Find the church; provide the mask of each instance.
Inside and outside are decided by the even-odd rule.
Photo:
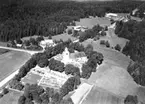
[[[80,70],[80,72],[82,72],[81,69],[83,64],[87,62],[88,60],[84,52],[79,52],[75,51],[75,53],[71,53],[69,52],[67,47],[66,47],[63,53],[56,56],[53,58],[64,63],[65,65],[70,64],[71,64],[79,68]]]

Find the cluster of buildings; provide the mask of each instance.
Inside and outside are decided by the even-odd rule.
[[[57,89],[59,89],[67,80],[71,75],[66,75],[64,72],[62,73],[55,71],[49,69],[49,67],[41,68],[39,66],[35,66],[37,67],[33,68],[31,72],[33,73],[41,76],[41,78],[38,83],[38,85],[40,85],[44,87],[51,87]],[[88,59],[87,58],[85,54],[86,53],[75,51],[74,53],[70,53],[68,50],[68,48],[65,48],[64,52],[61,54],[59,54],[53,57],[55,59],[64,63],[64,65],[71,64],[80,69],[80,72],[82,72],[81,69],[82,65],[87,62]]]
[[[40,45],[43,49],[48,46],[48,47],[53,46],[55,46],[56,45],[52,39],[44,39],[46,40],[42,40],[40,43]]]
[[[119,16],[118,14],[114,13],[106,13],[105,17],[110,18],[108,19],[113,19],[115,21],[120,21],[127,22],[130,18],[130,16],[129,15],[125,16]]]
[[[83,64],[87,62],[88,59],[87,58],[85,54],[86,53],[80,52],[75,51],[75,53],[70,53],[68,50],[68,48],[65,48],[64,52],[61,54],[56,55],[54,58],[55,59],[59,61],[60,61],[66,65],[69,64],[71,64],[79,68],[81,73],[83,71],[81,69]]]

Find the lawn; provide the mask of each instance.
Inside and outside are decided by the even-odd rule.
[[[30,57],[30,55],[26,53],[23,52],[11,51],[9,52],[8,52],[4,54],[0,55],[0,81],[9,75],[13,72],[19,69]]]
[[[0,104],[17,104],[19,97],[23,94],[21,92],[11,91],[9,93],[4,96],[0,99]]]
[[[76,21],[76,25],[87,26],[88,28],[92,28],[93,26],[98,24],[104,27],[105,26],[109,26],[110,24],[110,20],[109,19],[105,17],[100,17],[102,18],[98,17],[89,17],[91,18],[86,18],[80,19],[79,23],[78,21]]]
[[[10,51],[11,50],[1,49],[0,47],[0,55],[6,53]]]
[[[31,72],[29,72],[22,80],[22,82],[31,84],[35,84],[38,83],[41,78],[42,77],[38,75]]]
[[[65,33],[63,34],[57,35],[52,37],[53,40],[57,40],[57,41],[61,39],[64,41],[68,40],[69,39],[73,40],[72,41],[76,39],[77,38],[73,37],[72,36]]]

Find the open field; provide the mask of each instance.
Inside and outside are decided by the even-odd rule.
[[[105,26],[109,26],[110,24],[110,22],[108,18],[104,17],[100,18],[101,17],[91,17],[89,18],[84,18],[79,20],[81,21],[77,22],[76,20],[76,25],[87,26],[88,28],[92,28],[93,26],[98,24],[104,27]]]
[[[106,64],[104,68],[103,66],[98,69],[96,73],[93,73],[88,82],[90,82],[95,79],[96,86],[100,87],[119,96],[125,97],[129,94],[133,95],[137,92],[134,91],[136,91],[138,86],[133,80],[133,79],[126,70],[117,66],[112,65],[104,63]]]
[[[145,87],[143,87],[139,86],[136,92],[137,96],[138,96],[139,100],[140,101],[144,103],[145,103]]]
[[[9,93],[3,96],[0,100],[0,104],[17,104],[18,100],[18,98],[23,94],[21,92],[11,91]]]
[[[123,98],[115,95],[107,91],[96,86],[94,86],[88,95],[82,103],[83,104],[123,104]]]
[[[0,68],[1,66],[0,71],[0,81],[9,75],[13,72],[19,69],[30,57],[30,55],[26,53],[23,52],[11,51],[9,52],[8,52],[2,55],[0,55]]]
[[[42,77],[37,74],[35,74],[31,72],[29,72],[22,80],[22,82],[31,84],[35,84],[38,83],[41,78]]]
[[[144,103],[145,103],[145,87],[142,87],[136,84],[133,80],[133,79],[126,70],[127,69],[122,68],[114,62],[110,60],[105,60],[102,65],[101,65],[97,68],[97,72],[93,73],[92,73],[91,77],[87,80],[83,80],[82,84],[83,83],[95,84],[96,88],[97,86],[96,91],[98,89],[99,90],[95,93],[95,91],[90,92],[89,97],[88,95],[85,101],[83,102],[86,102],[81,104],[90,104],[91,101],[91,104],[124,104],[119,101],[121,100],[117,101],[112,99],[115,98],[115,97],[120,99],[124,98],[128,95],[137,95],[139,100],[140,101]],[[98,88],[100,88],[106,92],[102,92],[96,93],[101,90],[99,89]],[[107,93],[110,92],[114,95],[113,98],[110,98],[113,96]],[[98,103],[93,103],[93,102],[97,102]],[[107,97],[110,96],[109,98]],[[121,103],[116,103],[119,102]]]
[[[77,38],[73,37],[72,36],[65,33],[63,34],[57,35],[52,37],[53,40],[57,40],[57,41],[61,39],[64,41],[68,40],[69,39],[73,40],[72,41],[76,39]]]
[[[1,49],[0,50],[0,55],[6,53],[10,51],[11,50]]]

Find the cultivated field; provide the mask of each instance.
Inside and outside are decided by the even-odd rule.
[[[19,69],[30,57],[30,55],[26,53],[22,52],[11,51],[9,52],[8,52],[4,54],[0,55],[0,68],[1,66],[0,71],[0,81],[9,75],[13,72]]]
[[[108,91],[109,91],[119,96],[125,97],[129,94],[133,95],[137,92],[134,91],[136,91],[138,86],[137,85],[133,80],[133,79],[126,70],[117,66],[111,65],[106,63],[103,65],[105,65],[104,67],[100,67],[97,71],[96,73],[92,74],[92,75],[89,80],[88,82],[90,82],[95,79],[96,86],[100,87],[107,90]]]
[[[17,104],[18,100],[18,98],[23,94],[20,92],[10,91],[9,93],[3,96],[0,100],[0,104]]]
[[[83,104],[123,104],[123,98],[115,95],[107,91],[96,86],[94,86],[86,98],[82,103]]]

